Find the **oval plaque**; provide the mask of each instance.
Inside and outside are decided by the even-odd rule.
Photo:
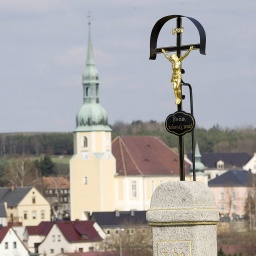
[[[190,114],[183,111],[178,111],[174,113],[169,115],[166,119],[165,124],[166,130],[170,133],[172,133],[176,135],[181,136],[192,131],[194,129],[195,125],[195,121],[194,117]]]

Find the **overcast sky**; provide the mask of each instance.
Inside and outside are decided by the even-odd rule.
[[[81,77],[85,66],[88,34],[88,12],[93,17],[91,31],[95,61],[100,77],[100,103],[107,111],[110,125],[119,120],[129,123],[135,120],[155,120],[161,122],[170,114],[176,111],[175,99],[170,81],[172,73],[170,64],[161,53],[156,60],[149,60],[149,43],[151,30],[156,22],[164,16],[178,14],[193,17],[202,24],[206,32],[206,55],[201,55],[198,51],[194,51],[183,61],[183,68],[187,71],[182,80],[191,84],[193,89],[195,121],[198,126],[208,128],[218,124],[222,127],[232,128],[256,125],[255,111],[256,107],[256,55],[255,51],[256,39],[256,4],[254,0],[164,0],[160,1],[152,0],[40,0],[0,0],[0,29],[1,33],[0,48],[0,132],[33,131],[73,131],[75,127],[75,115],[82,105],[82,88]],[[170,33],[176,24],[172,21],[165,24],[159,37],[158,46],[175,45],[175,37]],[[199,43],[199,36],[197,30],[189,20],[183,19],[184,32],[183,37],[184,43]],[[188,96],[184,102],[184,110],[188,112]]]

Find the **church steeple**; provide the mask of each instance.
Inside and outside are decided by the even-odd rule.
[[[85,69],[82,76],[83,91],[84,99],[84,103],[86,102],[90,103],[91,102],[99,102],[98,90],[99,82],[98,70],[96,68],[94,59],[93,55],[93,51],[91,37],[90,26],[90,22],[89,24],[89,33],[88,40],[87,53],[87,57]]]
[[[86,62],[85,69],[82,75],[83,93],[83,105],[77,114],[76,123],[77,126],[76,131],[91,131],[96,130],[109,131],[111,130],[108,125],[108,121],[107,114],[105,110],[99,103],[99,78],[98,71],[96,68],[93,54],[93,50],[91,36],[91,24],[89,21],[89,30],[87,50],[87,57]]]
[[[195,171],[198,172],[204,172],[205,168],[204,164],[201,161],[201,154],[200,152],[198,143],[196,143],[195,154]]]

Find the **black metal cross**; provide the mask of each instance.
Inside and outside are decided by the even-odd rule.
[[[155,24],[152,30],[150,40],[150,59],[155,60],[158,53],[162,53],[162,49],[169,52],[176,52],[177,57],[180,58],[182,51],[187,50],[193,45],[193,49],[199,49],[200,53],[205,55],[206,39],[206,35],[203,27],[198,21],[193,18],[179,15],[171,15],[162,18]],[[170,20],[176,18],[176,27],[172,33],[177,35],[176,40],[176,46],[172,46],[157,48],[157,41],[160,31],[165,23]],[[182,25],[182,17],[188,18],[197,27],[200,37],[200,43],[196,44],[182,45],[182,34],[183,30]],[[179,151],[180,173],[180,180],[183,181],[185,180],[184,159],[184,143],[183,136],[179,136]],[[178,111],[182,111],[182,102],[177,105]],[[181,92],[182,94],[182,87]]]

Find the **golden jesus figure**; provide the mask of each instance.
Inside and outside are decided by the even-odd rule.
[[[182,101],[181,86],[182,75],[181,70],[181,64],[182,60],[186,58],[193,49],[193,46],[189,47],[191,48],[183,55],[179,59],[177,55],[173,54],[169,56],[167,54],[165,50],[163,48],[162,51],[167,59],[172,63],[172,68],[173,72],[171,80],[172,85],[173,83],[174,92],[176,99],[176,103],[178,106],[181,102]]]

